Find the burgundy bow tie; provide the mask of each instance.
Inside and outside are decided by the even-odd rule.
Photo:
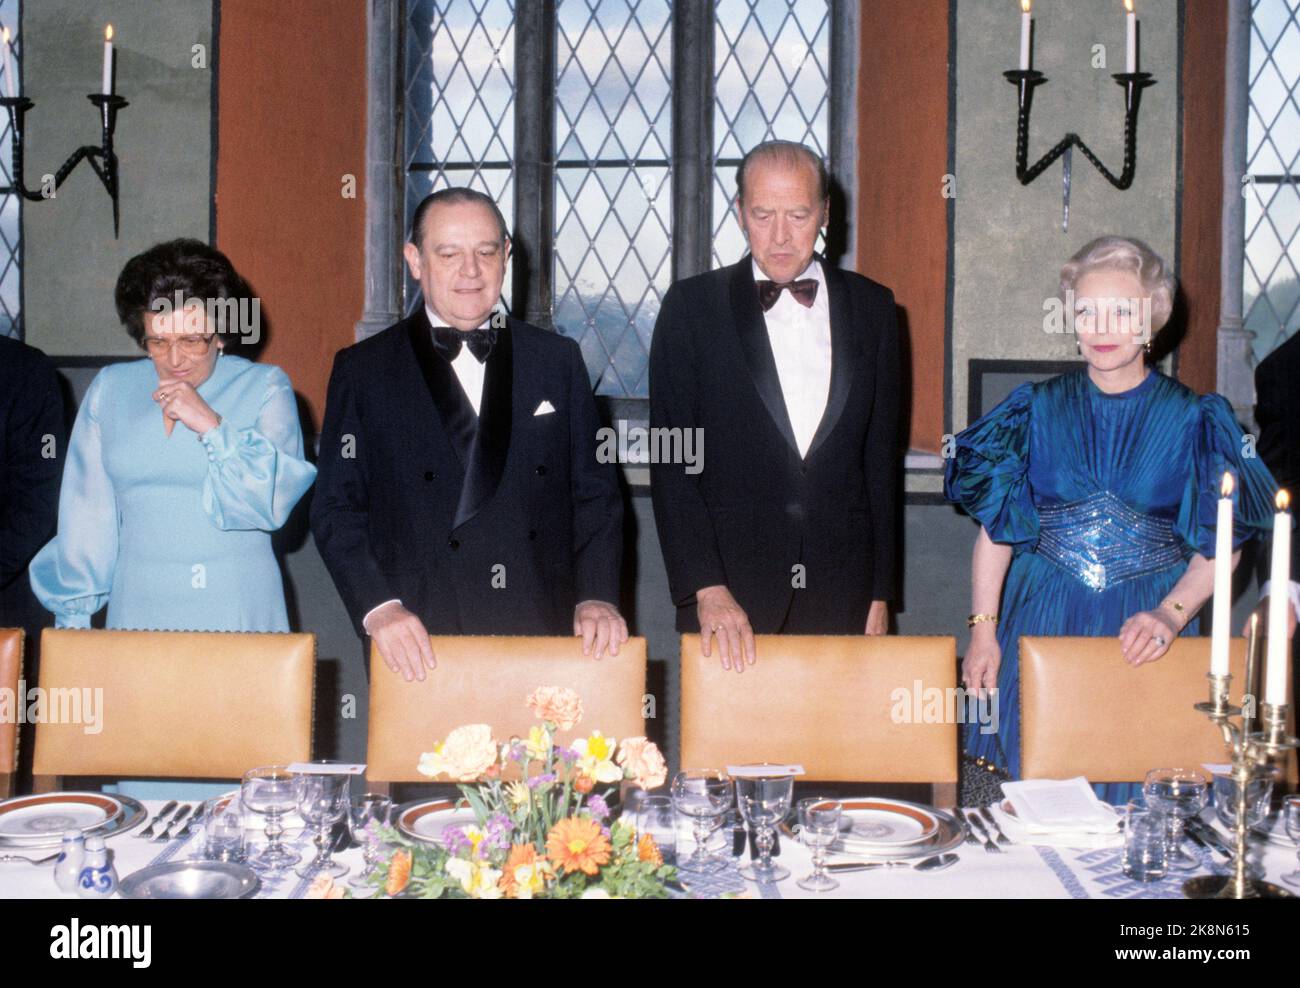
[[[449,326],[432,326],[435,347],[442,352],[448,361],[454,360],[459,355],[462,344],[468,346],[472,354],[480,363],[484,363],[496,342],[497,332],[492,328],[461,331]]]
[[[814,278],[806,278],[783,283],[778,283],[768,280],[757,280],[760,302],[765,312],[771,309],[776,303],[782,291],[788,289],[792,297],[802,306],[811,308],[815,300],[819,282]]]

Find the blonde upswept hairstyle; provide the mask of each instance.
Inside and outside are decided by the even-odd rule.
[[[1167,323],[1172,311],[1176,282],[1165,261],[1143,241],[1109,234],[1085,244],[1061,269],[1059,287],[1062,301],[1068,292],[1074,291],[1079,280],[1087,273],[1098,270],[1124,271],[1134,274],[1151,300],[1151,332],[1156,333]]]

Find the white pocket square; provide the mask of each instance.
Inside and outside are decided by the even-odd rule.
[[[556,408],[547,400],[543,400],[538,406],[534,413],[534,417],[554,413]]]

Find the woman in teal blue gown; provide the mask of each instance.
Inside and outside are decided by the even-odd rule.
[[[1200,396],[1145,364],[1151,334],[1167,321],[1174,286],[1160,259],[1141,242],[1106,236],[1085,246],[1062,270],[1061,291],[1072,312],[1086,369],[1020,388],[957,437],[945,478],[945,494],[981,524],[973,559],[972,639],[963,663],[963,684],[969,689],[998,688],[998,730],[983,734],[978,723],[965,725],[964,792],[973,794],[981,778],[1020,779],[1019,670],[1017,648],[1020,636],[1119,636],[1123,657],[1131,666],[1162,658],[1176,634],[1199,634],[1197,612],[1212,594],[1217,502],[1225,471],[1236,479],[1234,547],[1269,531],[1275,485],[1263,462],[1251,455],[1226,400],[1215,394]],[[1099,797],[1121,804],[1141,791],[1137,784],[1095,782]]]
[[[36,597],[55,615],[58,628],[89,628],[92,615],[108,604],[106,627],[143,630],[288,632],[284,593],[269,534],[282,526],[315,477],[315,467],[306,461],[293,388],[283,370],[222,353],[236,326],[214,326],[202,310],[175,311],[165,319],[156,303],[179,288],[184,299],[236,298],[241,283],[225,256],[198,241],[176,241],[156,247],[129,262],[118,282],[118,309],[131,334],[151,358],[106,367],[96,376],[82,402],[71,437],[61,489],[58,534],[32,561],[29,574]]]

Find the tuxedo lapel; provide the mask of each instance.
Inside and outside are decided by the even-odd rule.
[[[787,410],[753,275],[751,257],[747,254],[736,266],[730,282],[730,301],[737,334],[755,385],[770,415],[791,448],[797,452],[798,448]]]
[[[441,426],[441,431],[459,463],[462,470],[466,469],[477,424],[472,408],[450,364],[438,354],[433,345],[430,325],[422,307],[410,318],[408,338],[428,394]]]
[[[471,443],[468,463],[454,522],[454,528],[463,525],[479,512],[495,493],[501,481],[510,445],[512,418],[513,371],[512,338],[508,323],[497,331],[497,339],[485,364],[485,375],[476,432]]]
[[[831,381],[826,407],[809,447],[806,459],[811,457],[823,443],[833,430],[844,410],[858,364],[862,341],[859,334],[855,332],[847,284],[841,273],[822,260],[821,265],[827,289],[832,351]]]

